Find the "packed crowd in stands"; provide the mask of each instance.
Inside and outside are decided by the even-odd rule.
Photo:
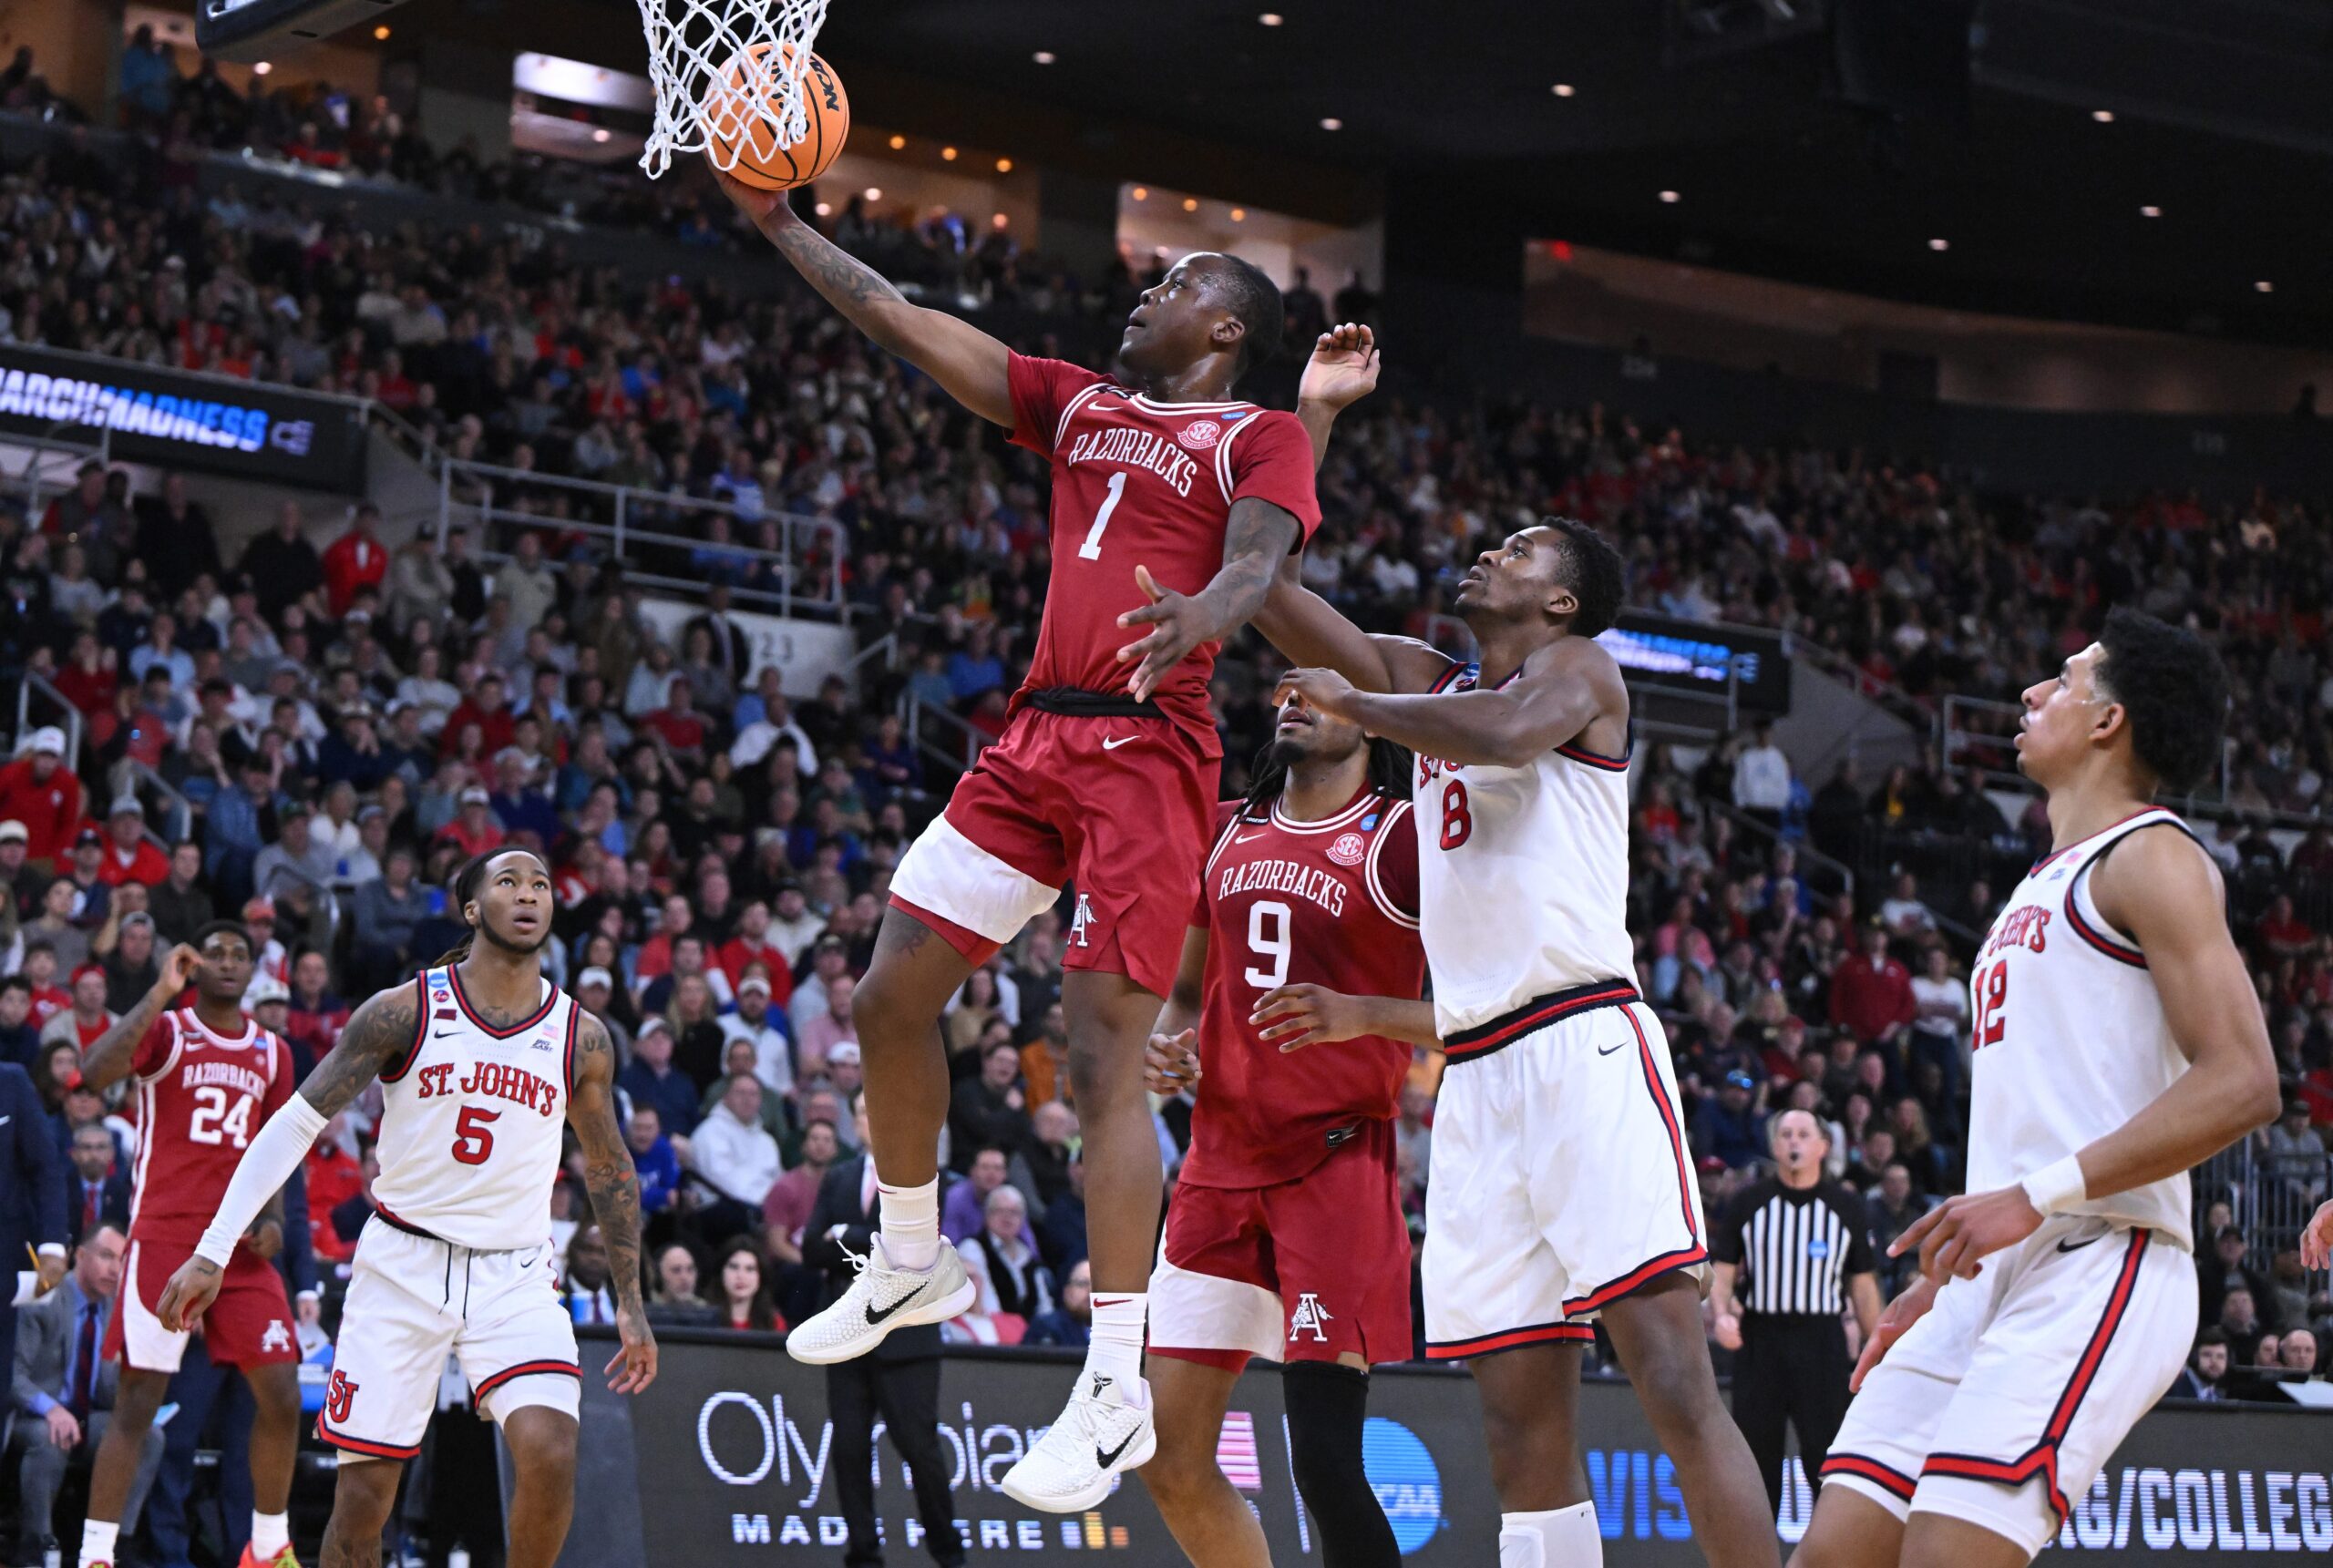
[[[540,846],[557,866],[561,903],[550,970],[611,1027],[649,1216],[651,1294],[666,1321],[771,1329],[806,1310],[818,1238],[803,1234],[819,1173],[862,1142],[850,994],[869,957],[891,867],[951,782],[900,720],[920,702],[994,734],[1034,630],[1047,567],[1044,469],[776,277],[762,296],[570,269],[558,253],[468,228],[375,233],[272,197],[205,190],[165,156],[146,192],[72,146],[0,175],[0,338],[362,394],[396,410],[447,453],[733,506],[738,519],[638,558],[714,583],[704,608],[667,642],[555,488],[514,483],[494,497],[524,524],[393,543],[369,508],[218,518],[180,476],[135,492],[128,473],[94,467],[35,516],[0,516],[0,681],[38,675],[80,714],[78,758],[53,722],[26,726],[0,780],[0,1050],[33,1072],[66,1149],[102,1126],[123,1163],[137,1130],[73,1083],[77,1051],[152,982],[159,950],[213,915],[240,915],[265,953],[248,1003],[312,1066],[360,999],[457,944],[442,888],[463,858],[504,842]],[[2253,813],[2320,808],[2333,701],[2322,618],[2333,578],[2325,511],[2265,497],[2244,507],[1991,496],[1860,454],[1704,446],[1601,411],[1406,402],[1388,394],[1349,413],[1332,441],[1306,579],[1371,628],[1434,634],[1453,565],[1542,509],[1583,515],[1622,541],[1644,609],[1781,627],[1915,703],[1956,692],[2006,698],[2084,642],[2106,604],[2130,600],[2212,630],[2240,678],[2229,798]],[[1966,949],[2047,825],[1940,766],[1805,782],[1763,733],[1641,756],[1631,901],[1644,991],[1667,1019],[1712,1207],[1765,1157],[1764,1118],[1785,1104],[1816,1110],[1883,1242],[1961,1181],[1966,1120]],[[1046,916],[971,979],[943,1023],[954,1084],[945,1227],[982,1288],[957,1339],[1074,1345],[1084,1336],[1083,1182],[1059,1003],[1061,920]],[[2257,974],[2294,1111],[2256,1143],[2261,1175],[2225,1195],[2236,1259],[2203,1288],[2235,1350],[2328,1344],[2326,1299],[2289,1278],[2261,1185],[2322,1194],[2333,1102],[2333,934],[2324,930],[2333,845],[2318,825],[2290,851],[2256,820],[2215,830]],[[838,589],[863,645],[897,636],[896,664],[792,702],[727,613],[782,587]],[[323,1323],[368,1201],[373,1104],[337,1120],[308,1170]],[[1269,726],[1270,654],[1249,641],[1225,658],[1215,688],[1233,794]],[[608,1316],[607,1260],[576,1184],[554,1204],[578,1318]],[[1423,1052],[1403,1099],[1400,1143],[1419,1227],[1439,1065]],[[832,519],[848,548],[786,557],[775,547],[780,512]],[[1165,1103],[1156,1130],[1170,1167],[1187,1133],[1187,1105]],[[181,83],[151,121],[165,153],[189,109]],[[1288,299],[1299,337],[1327,308],[1303,289]],[[1991,857],[1921,858],[1942,837]]]

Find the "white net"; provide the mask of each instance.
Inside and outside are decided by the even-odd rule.
[[[674,154],[709,151],[718,168],[734,169],[742,150],[791,148],[809,132],[802,86],[816,36],[826,19],[829,0],[638,0],[649,49],[650,74],[655,95],[654,123],[639,164],[653,178],[662,176]]]

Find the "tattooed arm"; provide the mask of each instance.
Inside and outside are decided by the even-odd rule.
[[[641,1216],[637,1172],[619,1125],[614,1106],[614,1050],[604,1024],[588,1014],[578,1020],[578,1059],[568,1118],[579,1139],[586,1163],[585,1181],[594,1220],[600,1227],[609,1258],[622,1348],[605,1368],[613,1392],[632,1394],[645,1389],[656,1377],[658,1350],[643,1310],[640,1255]]]
[[[415,1041],[418,1022],[416,994],[409,985],[380,992],[357,1008],[333,1050],[252,1141],[196,1253],[173,1275],[165,1288],[157,1314],[174,1333],[197,1321],[217,1295],[227,1259],[269,1203],[290,1180],[332,1115],[344,1109]]]
[[[786,192],[761,191],[744,185],[716,169],[714,174],[725,194],[827,302],[885,351],[917,365],[972,413],[1011,430],[1016,423],[1008,381],[1009,351],[1002,343],[956,316],[911,304],[889,281],[832,243],[794,212]]]
[[[194,948],[180,943],[167,955],[157,980],[143,1000],[106,1030],[84,1053],[80,1070],[84,1085],[100,1093],[130,1073],[138,1049],[157,1019],[187,987],[200,957]]]
[[[1303,536],[1297,517],[1283,507],[1251,495],[1236,500],[1229,509],[1222,565],[1208,585],[1197,594],[1184,595],[1159,587],[1144,566],[1135,568],[1137,585],[1152,602],[1119,617],[1121,627],[1153,626],[1150,634],[1118,650],[1118,661],[1141,661],[1130,686],[1136,701],[1147,699],[1172,668],[1200,643],[1222,641],[1249,621],[1264,603],[1279,567]]]

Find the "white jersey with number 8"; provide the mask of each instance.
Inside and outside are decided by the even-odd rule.
[[[2187,1070],[2143,952],[2100,917],[2090,889],[2090,874],[2114,846],[2135,832],[2162,826],[2188,831],[2174,813],[2153,807],[2050,855],[2031,867],[1997,918],[1971,971],[1972,1053],[1968,1187],[1972,1194],[2009,1187],[2126,1124]],[[2182,1173],[2069,1209],[2155,1231],[2192,1251],[2189,1177]]]
[[[550,1197],[560,1168],[580,1013],[573,999],[544,980],[542,1001],[533,1013],[507,1030],[487,1024],[464,993],[457,968],[424,970],[416,979],[419,1015],[413,1044],[381,1077],[385,1100],[376,1152],[381,1164],[374,1199],[390,1223],[472,1249],[495,1252],[537,1246],[550,1235]]]

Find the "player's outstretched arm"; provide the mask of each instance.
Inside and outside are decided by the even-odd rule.
[[[2301,1234],[2299,1247],[2304,1267],[2312,1270],[2324,1270],[2333,1260],[2333,1200],[2321,1204]]]
[[[1197,594],[1186,595],[1161,588],[1143,564],[1136,566],[1136,583],[1151,602],[1118,618],[1122,628],[1152,627],[1150,634],[1120,649],[1118,661],[1141,661],[1129,685],[1136,701],[1146,700],[1176,664],[1201,643],[1221,641],[1249,621],[1263,605],[1277,569],[1302,537],[1301,526],[1292,512],[1252,495],[1236,499],[1229,510],[1222,564],[1209,584]]]
[[[2122,842],[2090,872],[2091,891],[2102,917],[2135,938],[2145,956],[2174,1039],[2191,1068],[2122,1127],[2017,1186],[1953,1198],[1909,1227],[1890,1249],[1896,1256],[1917,1248],[1923,1273],[1937,1280],[1977,1274],[1980,1257],[2030,1235],[2050,1213],[2177,1174],[2274,1120],[2281,1105],[2276,1069],[2256,992],[2225,924],[2223,884],[2216,866],[2184,833],[2142,830]]]
[[[138,1047],[159,1017],[189,985],[200,956],[190,945],[181,943],[175,945],[164,960],[158,979],[142,1000],[108,1029],[84,1053],[80,1070],[84,1085],[100,1093],[129,1074]]]
[[[1282,676],[1274,702],[1300,694],[1315,708],[1358,723],[1370,733],[1456,764],[1518,766],[1578,736],[1601,712],[1626,712],[1627,692],[1610,655],[1587,638],[1565,638],[1529,655],[1517,680],[1500,688],[1430,695],[1363,691],[1334,669],[1293,669]]]
[[[643,1391],[656,1378],[658,1352],[641,1296],[641,1216],[637,1172],[615,1115],[613,1091],[615,1071],[613,1044],[602,1022],[587,1015],[579,1020],[577,1040],[578,1060],[568,1119],[577,1134],[586,1163],[585,1182],[595,1223],[600,1226],[609,1259],[621,1348],[605,1368],[612,1391],[626,1394]]]
[[[910,303],[889,282],[828,241],[791,210],[787,193],[755,190],[715,168],[714,174],[725,194],[824,299],[882,349],[918,366],[970,411],[1009,430],[1016,424],[1008,379],[1009,351],[1002,343],[954,315]]]
[[[1312,444],[1316,471],[1325,460],[1330,435],[1339,413],[1375,389],[1382,364],[1370,326],[1345,323],[1320,335],[1300,381],[1297,414]]]

